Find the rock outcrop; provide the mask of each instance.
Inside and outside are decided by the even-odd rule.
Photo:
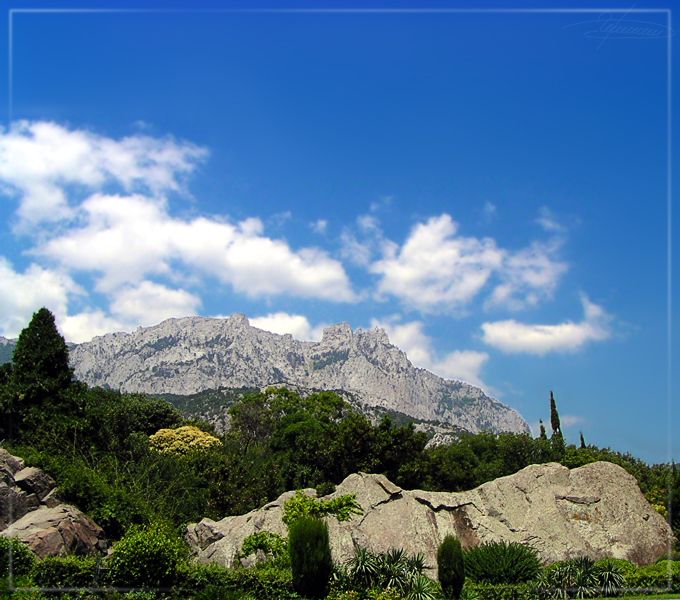
[[[276,384],[285,384],[304,389],[342,390],[357,397],[361,404],[395,411],[417,419],[461,428],[471,432],[488,431],[529,432],[528,425],[517,412],[485,394],[481,389],[460,381],[445,380],[423,369],[414,367],[402,351],[391,343],[383,329],[353,331],[346,323],[325,328],[321,342],[301,342],[288,335],[279,335],[252,327],[244,315],[234,315],[226,320],[195,317],[167,320],[153,327],[141,328],[132,333],[118,333],[101,336],[72,348],[70,354],[76,376],[87,384],[131,392],[186,395],[223,388],[261,388]]]
[[[86,515],[76,508],[62,502],[59,498],[55,482],[46,473],[34,467],[26,467],[23,460],[0,448],[0,536],[17,538],[24,542],[41,558],[66,554],[91,554],[105,551],[108,545],[103,530]]]
[[[344,561],[352,557],[357,546],[381,553],[391,548],[404,548],[409,554],[422,553],[432,570],[436,564],[436,550],[446,534],[455,534],[465,548],[491,541],[519,542],[535,547],[544,563],[581,556],[625,558],[639,564],[651,563],[667,552],[673,534],[664,518],[653,510],[642,494],[635,479],[619,466],[606,462],[597,462],[571,470],[556,463],[529,466],[515,474],[486,483],[470,491],[454,493],[403,490],[381,475],[353,474],[347,477],[330,497],[345,494],[355,494],[365,513],[343,523],[328,519],[333,556],[336,561]],[[188,527],[186,538],[199,561],[233,566],[245,536],[264,530],[286,535],[286,528],[281,519],[284,502],[292,495],[290,491],[275,501],[245,515],[227,517],[219,522],[205,519]]]

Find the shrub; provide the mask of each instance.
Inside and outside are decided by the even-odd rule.
[[[166,454],[183,455],[198,451],[205,450],[221,445],[221,441],[217,438],[203,431],[197,427],[188,425],[172,429],[161,429],[149,437],[150,447],[158,452]]]
[[[614,559],[606,559],[596,562],[586,557],[583,557],[553,564],[546,568],[538,579],[537,588],[542,598],[551,598],[557,596],[561,598],[585,598],[597,596],[612,597],[620,594],[631,583],[627,581],[624,569],[628,566],[628,575],[633,576],[636,571],[630,570],[631,564],[627,562]]]
[[[537,553],[533,548],[517,543],[494,542],[483,544],[464,552],[465,575],[474,581],[495,584],[513,584],[526,582],[532,580],[538,575],[541,566]]]
[[[464,561],[462,549],[459,541],[454,535],[447,535],[439,546],[437,554],[438,578],[445,598],[450,599],[458,599],[463,588],[465,577]]]
[[[477,583],[467,583],[461,594],[461,600],[534,600],[538,597],[535,585],[527,583],[517,584],[499,584]]]
[[[306,494],[301,490],[297,490],[294,496],[284,503],[283,522],[289,526],[298,519],[305,517],[320,518],[330,515],[336,517],[338,521],[348,521],[356,514],[362,514],[363,511],[354,494],[343,495],[332,499],[326,500],[318,499]]]
[[[323,598],[327,595],[333,566],[329,544],[328,529],[325,523],[319,519],[305,517],[297,519],[290,527],[289,536],[289,548],[293,586],[296,592],[308,598]]]
[[[34,568],[33,579],[38,586],[46,588],[88,588],[98,586],[99,562],[95,557],[65,556],[63,557],[47,557],[37,563]]]
[[[21,576],[30,573],[36,561],[36,556],[28,547],[28,546],[16,538],[0,537],[0,577],[4,578],[10,575],[15,576]]]
[[[178,566],[186,554],[186,549],[182,540],[162,527],[156,525],[144,528],[134,527],[113,547],[113,553],[109,560],[109,576],[112,583],[117,586],[132,587],[166,588],[172,586],[176,579]]]
[[[287,539],[277,534],[266,531],[260,531],[246,537],[243,542],[241,549],[239,553],[239,558],[244,558],[259,551],[263,552],[265,555],[274,559],[279,559],[283,557],[287,554]]]

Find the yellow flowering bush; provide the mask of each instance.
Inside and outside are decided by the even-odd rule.
[[[210,448],[222,444],[219,439],[205,432],[194,426],[182,426],[182,427],[171,429],[161,429],[149,437],[149,440],[151,448],[161,453],[168,454],[183,455],[197,451],[206,450]]]

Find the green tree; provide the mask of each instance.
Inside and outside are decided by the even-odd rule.
[[[583,434],[584,433],[580,432],[580,448],[582,449],[586,449],[586,445]]]
[[[333,567],[327,526],[322,520],[308,517],[304,517],[293,522],[289,529],[289,548],[293,585],[295,591],[305,597],[316,599],[325,598],[328,593],[331,574]]]
[[[547,440],[547,437],[545,427],[542,420],[539,420],[540,428],[539,440]]]
[[[52,314],[47,308],[41,308],[33,316],[29,324],[20,334],[13,355],[13,364],[9,377],[8,390],[5,391],[3,404],[13,425],[9,433],[12,437],[25,425],[29,424],[32,429],[39,429],[41,425],[49,421],[54,423],[66,420],[72,415],[76,399],[72,389],[74,384],[73,371],[69,365],[68,349],[64,339],[58,331]]]
[[[554,392],[550,391],[550,396],[551,424],[553,435],[561,433],[560,421],[553,393]]]
[[[460,597],[463,587],[465,578],[464,561],[462,549],[459,540],[452,535],[447,535],[439,547],[437,554],[438,578],[441,585],[444,596],[448,600],[456,600]]]

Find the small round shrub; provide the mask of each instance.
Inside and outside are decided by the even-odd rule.
[[[294,521],[289,527],[289,550],[291,565],[293,587],[297,593],[308,598],[325,598],[328,593],[333,566],[331,555],[327,525],[322,520],[308,517],[303,517]]]
[[[538,575],[541,565],[536,550],[528,546],[519,543],[491,542],[466,550],[464,554],[465,573],[472,581],[495,584],[514,584],[530,581]]]
[[[167,588],[173,585],[177,577],[177,568],[187,554],[186,547],[181,539],[161,526],[153,525],[143,528],[135,527],[130,529],[113,548],[113,552],[108,562],[108,570],[110,582],[114,585],[124,587],[161,588]]]
[[[46,588],[90,588],[98,585],[97,577],[99,570],[99,565],[96,557],[63,556],[65,557],[46,557],[36,564],[33,571],[33,579],[38,586]]]
[[[444,597],[448,600],[452,599],[457,600],[460,596],[464,584],[465,574],[463,552],[459,541],[454,535],[447,535],[439,546],[437,554],[438,577]]]
[[[183,455],[198,451],[207,450],[216,446],[220,446],[222,443],[219,439],[203,431],[195,426],[188,425],[172,429],[160,429],[149,437],[149,441],[150,447],[154,450],[164,454]]]
[[[36,555],[30,550],[28,546],[16,538],[0,537],[0,577],[17,576],[21,576],[30,573],[37,559]]]

